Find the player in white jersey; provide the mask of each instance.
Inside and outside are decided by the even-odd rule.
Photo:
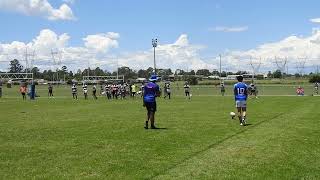
[[[85,99],[87,100],[88,92],[88,88],[86,84],[84,84],[83,87],[83,91]]]
[[[190,101],[191,97],[190,90],[190,86],[187,81],[186,83],[185,81],[184,90],[186,98],[188,98]]]
[[[73,99],[77,99],[77,88],[75,84],[73,84],[71,88],[73,97]]]

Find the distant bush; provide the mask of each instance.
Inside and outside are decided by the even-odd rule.
[[[198,78],[193,76],[190,76],[186,78],[186,81],[191,85],[198,85]]]
[[[312,75],[309,79],[310,84],[311,83],[320,82],[320,75]]]

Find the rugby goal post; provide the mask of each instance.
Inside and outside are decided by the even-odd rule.
[[[33,80],[33,73],[0,73],[0,79],[3,80]]]
[[[124,82],[124,75],[119,75],[117,76],[83,76],[83,82],[97,83],[95,82],[99,81],[103,81],[106,82],[108,81],[115,82],[119,81]]]

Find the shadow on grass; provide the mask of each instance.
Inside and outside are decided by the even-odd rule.
[[[148,130],[168,130],[168,128],[157,128],[159,127],[153,129],[151,128],[145,129]]]

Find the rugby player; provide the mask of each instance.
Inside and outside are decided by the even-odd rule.
[[[23,100],[27,100],[26,99],[27,88],[26,85],[22,85],[19,90],[20,90],[20,92],[23,98]]]
[[[88,89],[86,84],[84,84],[83,87],[83,91],[85,99],[87,100]]]
[[[96,94],[97,90],[96,85],[93,85],[93,87],[92,94],[95,100],[97,100],[97,98]]]
[[[238,114],[238,116],[240,123],[241,126],[246,124],[246,116],[247,102],[246,104],[248,93],[248,88],[246,84],[244,83],[243,82],[243,76],[239,75],[241,76],[237,76],[238,84],[237,82],[234,86],[234,93],[236,105],[237,110]]]
[[[73,84],[71,88],[73,97],[73,99],[77,99],[77,88],[75,84]]]
[[[223,81],[220,86],[221,94],[223,97],[225,94],[225,87]]]
[[[49,83],[48,90],[48,95],[49,97],[53,97],[53,86],[50,84]]]
[[[314,88],[315,94],[317,94],[318,96],[319,91],[318,93],[319,89],[319,82],[317,82],[314,84]]]
[[[191,99],[190,94],[190,86],[186,80],[184,87],[184,90],[186,98],[188,98],[190,100]]]

